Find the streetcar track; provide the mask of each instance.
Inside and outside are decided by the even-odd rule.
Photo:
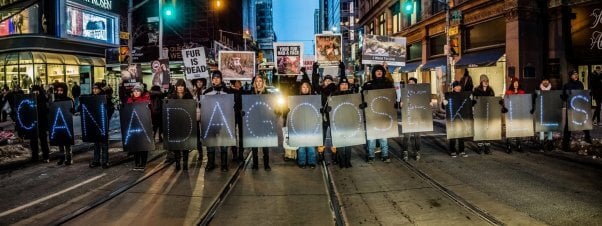
[[[332,175],[324,159],[321,163],[323,179],[324,179],[326,189],[329,199],[329,204],[334,220],[336,226],[342,226],[346,225],[346,218],[344,214],[343,209],[341,206],[342,198],[341,200],[340,194],[337,189],[333,179],[332,180]],[[337,165],[332,165],[335,166]]]
[[[140,183],[146,180],[152,176],[165,169],[173,163],[162,163],[150,172],[146,173],[142,177],[131,183],[129,183],[114,190],[106,196],[99,199],[69,214],[64,216],[59,219],[52,222],[51,225],[61,225],[66,223],[94,209],[125,192]],[[152,162],[159,159],[167,153],[167,151],[165,151],[160,154],[152,158],[147,162]],[[105,184],[99,187],[107,186]]]
[[[447,188],[424,172],[408,162],[404,161],[396,152],[390,151],[389,153],[405,167],[417,175],[434,188],[442,193],[453,201],[459,205],[463,207],[487,222],[492,225],[505,225],[504,223],[493,216],[484,210],[473,204],[459,195]],[[394,139],[397,144],[400,146],[402,145]]]

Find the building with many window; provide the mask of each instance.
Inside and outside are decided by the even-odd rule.
[[[277,38],[273,28],[272,0],[256,0],[256,22],[257,30],[256,28],[257,36],[257,44],[259,49],[262,53],[264,58],[269,62],[274,62],[273,55],[273,43],[277,41]]]

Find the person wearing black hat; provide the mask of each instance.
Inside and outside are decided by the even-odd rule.
[[[567,104],[566,117],[568,119],[568,106],[570,101],[568,99],[571,90],[584,90],[583,82],[579,81],[579,76],[577,71],[572,71],[570,74],[570,79],[567,83],[563,85],[563,93],[561,97]],[[568,124],[571,123],[567,119],[566,121],[563,133],[562,146],[562,151],[570,151],[571,132],[569,129]],[[585,137],[585,142],[592,144],[592,139],[589,130],[583,130]]]
[[[192,95],[186,86],[186,82],[182,79],[178,79],[175,85],[175,87],[174,92],[170,93],[167,98],[168,99],[193,99]],[[180,170],[181,166],[181,163],[183,166],[183,170],[188,170],[188,162],[189,150],[173,150],[176,170]],[[179,162],[182,160],[182,163]]]
[[[455,139],[449,139],[449,146],[450,156],[453,158],[457,157],[458,154],[462,157],[467,157],[467,155],[464,150],[464,138],[457,138]],[[451,86],[452,86],[452,92],[454,93],[458,93],[462,92],[462,84],[458,81],[454,81]],[[447,97],[443,102],[444,108],[448,103]],[[456,144],[458,144],[458,149],[456,149]]]
[[[319,146],[317,150],[318,150],[319,160],[320,162],[326,160],[324,157],[326,149],[330,150],[332,153],[336,153],[336,148],[331,145],[326,145],[332,142],[327,142],[331,139],[328,136],[329,127],[330,123],[330,117],[328,113],[325,113],[323,119],[323,132],[324,146]],[[322,81],[322,88],[321,86],[320,91],[322,102],[322,106],[325,106],[327,103],[328,97],[332,94],[337,90],[336,84],[333,81],[333,77],[330,75],[325,75]],[[326,162],[327,166],[330,162]]]
[[[221,71],[217,70],[212,72],[211,81],[212,86],[207,89],[203,92],[203,95],[215,95],[228,94],[232,92],[225,84],[222,79],[222,75]],[[228,163],[227,151],[228,147],[224,146],[219,147],[208,147],[208,152],[207,154],[208,158],[208,162],[205,168],[206,171],[212,171],[215,167],[215,158],[216,152],[219,148],[220,153],[221,163],[221,171],[223,172],[228,171],[227,161]]]
[[[37,127],[37,134],[35,131],[30,140],[30,145],[32,153],[31,161],[38,161],[40,148],[41,146],[42,154],[42,161],[48,163],[49,161],[49,154],[50,150],[49,148],[47,135],[48,129],[48,116],[49,110],[47,106],[48,100],[45,92],[43,88],[38,85],[34,85],[31,90],[32,90],[31,94],[35,99],[36,97],[38,122]],[[16,110],[16,106],[12,108]]]
[[[371,80],[365,83],[362,88],[362,97],[364,100],[364,91],[371,90],[383,89],[394,88],[393,82],[389,80],[385,77],[387,72],[384,66],[380,65],[375,65],[372,70],[371,76]],[[367,157],[366,161],[370,163],[374,161],[376,144],[378,142],[381,148],[381,160],[387,163],[390,163],[390,159],[388,153],[388,146],[387,139],[375,139],[373,140],[367,140],[367,144],[368,148],[367,152]],[[367,104],[364,101],[361,106],[361,107],[365,108]]]
[[[193,79],[192,82],[194,88],[193,89],[193,96],[196,101],[197,101],[196,114],[196,118],[199,128],[201,127],[200,114],[200,101],[207,84],[207,79],[205,78],[201,78],[199,79]],[[196,131],[197,133],[197,144],[198,158],[197,158],[199,166],[202,164],[203,160],[202,142],[200,129]]]
[[[419,160],[421,157],[420,151],[421,147],[421,134],[420,132],[416,132],[414,133],[405,133],[403,139],[403,143],[402,147],[403,153],[403,159],[406,161],[410,160],[409,159],[409,152],[411,144],[412,137],[414,142],[413,148],[414,147],[415,154],[414,152],[415,160]],[[413,84],[417,84],[417,79],[413,77],[412,77],[408,79],[408,83],[409,85]],[[401,108],[402,107],[404,103],[400,101],[399,108]]]
[[[352,167],[351,162],[351,149],[350,145],[345,147],[340,148],[335,152],[334,153],[334,158],[338,158],[338,161],[340,168],[348,168]],[[345,77],[341,77],[339,81],[338,88],[338,90],[332,94],[334,96],[351,94],[355,93],[350,89],[350,85],[348,79]],[[331,108],[330,106],[325,106],[326,112],[330,112]]]
[[[55,88],[55,98],[54,102],[66,101],[70,102],[71,106],[71,112],[75,111],[74,110],[74,102],[72,98],[68,97],[67,92],[68,92],[68,88],[67,84],[63,83],[58,83],[56,87]],[[56,163],[59,165],[69,165],[73,164],[72,157],[71,145],[70,144],[67,144],[63,145],[58,145],[58,146],[60,153],[59,161]]]

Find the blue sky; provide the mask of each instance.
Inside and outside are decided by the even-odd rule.
[[[313,55],[314,25],[314,10],[318,8],[318,0],[273,0],[273,15],[274,29],[277,36],[278,42],[284,42],[303,41],[304,45],[304,55]]]

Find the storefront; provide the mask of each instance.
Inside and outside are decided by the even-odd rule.
[[[26,92],[31,85],[38,84],[46,86],[56,81],[65,82],[71,85],[75,82],[81,85],[83,94],[90,92],[92,83],[106,79],[105,58],[105,49],[109,47],[115,47],[119,45],[119,13],[124,9],[121,0],[107,1],[63,0],[30,0],[28,1],[17,1],[7,5],[0,6],[0,85],[5,85],[11,88],[21,88]]]
[[[505,70],[506,66],[505,53],[504,55],[505,50],[497,48],[498,49],[494,49],[472,52],[463,54],[460,60],[455,63],[456,71],[463,74],[466,69],[473,80],[474,87],[478,86],[480,82],[480,75],[487,75],[489,79],[489,83],[493,90],[496,96],[503,96],[506,88]]]
[[[575,17],[571,22],[571,38],[572,42],[569,54],[570,56],[569,61],[578,71],[581,80],[587,89],[589,86],[589,75],[594,72],[596,67],[602,67],[602,3],[591,1],[592,2],[574,6],[570,9]]]

